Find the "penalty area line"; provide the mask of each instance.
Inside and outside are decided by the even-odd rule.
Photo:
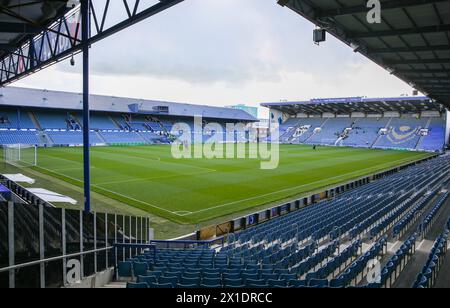
[[[92,187],[95,187],[108,192],[119,196],[148,206],[177,216],[183,217],[188,215],[187,212],[181,211],[171,211],[169,210],[155,205],[126,195],[101,187],[97,185],[93,184]],[[64,174],[42,167],[38,167],[49,172],[54,173],[80,183],[84,182],[80,180]],[[182,212],[185,214],[177,214],[180,213]]]

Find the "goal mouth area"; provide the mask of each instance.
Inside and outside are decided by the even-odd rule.
[[[28,167],[32,167],[37,166],[37,146],[33,145],[21,144],[12,144],[8,145],[3,145],[4,153],[4,160],[5,164],[11,165],[17,167],[23,168]]]

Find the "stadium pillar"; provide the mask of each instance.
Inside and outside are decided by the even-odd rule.
[[[90,136],[90,123],[89,100],[89,46],[88,42],[90,29],[89,28],[90,23],[89,8],[89,0],[81,0],[81,12],[83,51],[83,153],[84,175],[84,209],[87,213],[91,211],[90,188]]]

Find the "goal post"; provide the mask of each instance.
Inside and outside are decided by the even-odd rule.
[[[4,159],[6,164],[8,164],[19,167],[28,167],[37,166],[37,147],[33,145],[16,144],[12,145],[4,145]]]

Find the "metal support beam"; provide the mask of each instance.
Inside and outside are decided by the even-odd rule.
[[[370,55],[376,54],[391,53],[413,52],[435,51],[450,51],[450,45],[440,45],[436,46],[423,46],[409,47],[387,48],[374,49],[370,49],[366,52]]]
[[[44,230],[44,206],[41,204],[39,204],[39,248],[40,260],[44,260],[45,258],[45,240],[44,235],[45,237]],[[45,265],[46,264],[42,263],[39,265],[40,271],[40,288],[45,288],[46,284],[45,269]]]
[[[436,33],[450,31],[450,24],[445,24],[443,25],[432,26],[420,27],[413,27],[404,29],[388,30],[375,31],[365,32],[351,32],[347,34],[347,39],[368,38],[391,36],[406,35],[411,34],[432,33]]]
[[[359,5],[357,6],[353,6],[340,8],[321,11],[317,15],[318,18],[323,18],[327,17],[332,18],[338,16],[355,14],[362,13],[366,13],[371,9],[364,5]],[[446,1],[448,0],[394,0],[390,1],[386,1],[382,2],[382,11],[393,9],[406,8],[414,6],[429,4],[437,3]]]
[[[450,85],[448,84],[433,84],[428,83],[424,84],[420,84],[421,87],[428,89],[445,89],[449,91],[450,91]]]
[[[15,265],[15,244],[14,223],[14,203],[12,202],[8,202],[8,249],[9,265],[10,267]],[[14,269],[9,271],[9,288],[15,288],[15,271]]]
[[[81,0],[81,12],[83,51],[83,154],[84,176],[84,209],[87,213],[91,211],[90,170],[90,129],[89,92],[89,43],[88,45],[90,20],[89,11],[89,0]]]
[[[443,82],[441,83],[446,83],[450,82],[450,77],[413,77],[415,78],[410,78],[412,82],[429,83],[438,83]]]
[[[118,1],[114,1],[114,3],[123,3],[122,10],[126,17],[117,21],[118,12],[111,13],[109,7],[111,2],[108,0],[104,8],[95,1],[90,0],[90,13],[92,17],[91,24],[92,26],[87,41],[83,41],[80,37],[79,16],[79,6],[66,15],[59,18],[51,29],[47,29],[41,32],[36,36],[25,43],[12,52],[0,59],[0,86],[3,86],[27,76],[39,70],[54,64],[82,51],[84,42],[91,45],[144,20],[150,17],[160,13],[184,1],[185,0],[162,0],[154,4],[154,1],[132,1],[135,3],[130,7],[128,0]],[[95,8],[94,3],[100,7]],[[12,55],[24,55],[18,57]]]
[[[394,71],[394,75],[395,73],[410,74],[423,74],[432,73],[434,74],[439,73],[443,73],[450,74],[450,71],[447,69],[397,69],[395,70]],[[436,78],[441,78],[439,77],[433,77]]]
[[[66,212],[64,208],[61,211],[61,224],[62,244],[62,252],[64,256],[67,254],[67,250],[66,245],[67,245],[66,234]],[[63,285],[66,286],[68,281],[67,280],[67,258],[63,258],[62,263],[63,263],[63,267],[62,271],[63,275]]]
[[[385,64],[390,65],[401,65],[420,64],[450,64],[450,59],[448,58],[444,58],[446,59],[422,59],[402,60],[387,60],[386,59]]]

